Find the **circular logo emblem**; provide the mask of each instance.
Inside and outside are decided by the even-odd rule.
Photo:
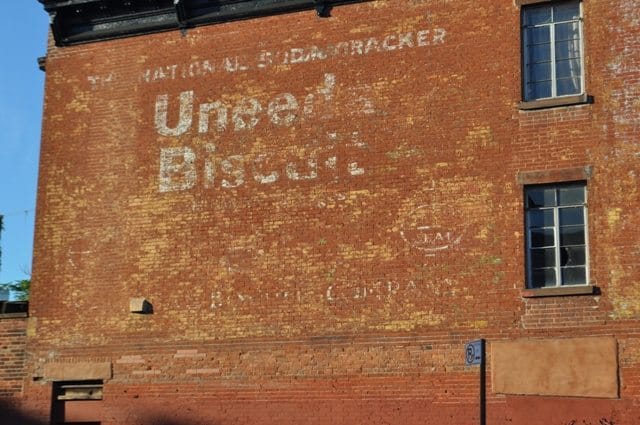
[[[403,224],[400,232],[401,236],[406,243],[415,248],[433,255],[437,252],[447,250],[457,245],[459,245],[462,239],[462,235],[438,225],[432,225],[432,214],[427,205],[424,205],[417,208],[410,213]]]

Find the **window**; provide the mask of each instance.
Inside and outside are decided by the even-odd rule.
[[[92,380],[90,381],[58,382],[54,382],[54,392],[55,400],[61,401],[84,400],[102,400],[103,388],[103,382],[98,380]]]
[[[556,287],[576,285],[586,285],[588,281],[588,250],[586,188],[584,183],[570,183],[570,184],[526,186],[525,191],[528,288]]]
[[[522,6],[522,16],[523,90],[524,101],[529,101],[579,95],[584,93],[583,52],[583,35],[581,2],[577,0],[559,1]]]
[[[51,414],[51,424],[100,425],[100,417],[102,416],[103,384],[103,380],[88,380],[84,381],[77,381],[53,382],[53,400]]]

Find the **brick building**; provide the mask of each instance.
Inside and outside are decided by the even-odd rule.
[[[636,0],[476,0],[315,1],[311,0],[172,1],[40,0],[52,17],[52,37],[46,60],[46,87],[30,315],[27,326],[27,374],[20,397],[22,412],[43,421],[113,424],[421,424],[616,425],[640,423],[640,265],[638,167],[640,156],[640,11]],[[480,339],[486,341],[486,365],[466,365],[466,343]]]

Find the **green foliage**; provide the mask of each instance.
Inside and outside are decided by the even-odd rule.
[[[5,284],[12,292],[16,296],[16,300],[21,301],[28,301],[29,297],[31,279],[24,279],[20,280],[17,280],[11,283]]]
[[[0,284],[0,287],[5,287],[9,289],[15,296],[18,301],[26,301],[29,299],[29,295],[31,279],[23,279],[8,283]],[[3,222],[4,216],[0,214],[0,238],[1,240],[1,235],[4,228]],[[0,246],[0,270],[1,268],[1,260],[2,252]]]

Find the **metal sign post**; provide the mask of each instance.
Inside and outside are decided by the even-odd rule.
[[[480,401],[480,425],[486,425],[486,386],[485,377],[486,373],[485,350],[485,339],[480,339],[467,343],[465,346],[465,366],[480,365]]]

